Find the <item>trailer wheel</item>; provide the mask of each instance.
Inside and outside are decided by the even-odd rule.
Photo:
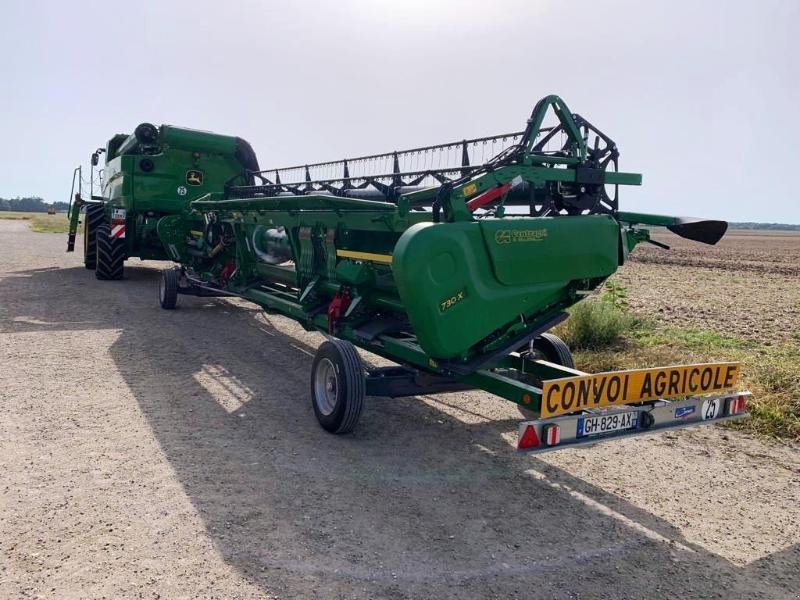
[[[111,238],[110,231],[110,227],[105,223],[97,227],[96,234],[96,268],[95,272],[97,279],[104,280],[117,280],[122,279],[123,275],[125,255],[125,239]]]
[[[159,283],[159,298],[160,306],[164,309],[170,310],[175,308],[177,300],[178,290],[179,269],[174,268],[167,268],[162,270],[161,277]]]
[[[104,207],[100,204],[90,204],[86,206],[84,228],[84,264],[87,269],[94,270],[96,267],[96,239],[97,227],[103,223],[104,217]]]
[[[366,379],[360,358],[353,344],[342,340],[331,340],[323,343],[318,349],[313,362],[311,378],[311,391],[313,408],[320,425],[327,431],[338,434],[351,432],[357,423],[361,413],[366,392]]]
[[[575,363],[569,348],[563,340],[554,334],[544,333],[532,341],[530,348],[534,353],[539,353],[548,361],[569,368],[575,369]]]

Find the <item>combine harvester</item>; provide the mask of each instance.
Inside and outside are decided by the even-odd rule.
[[[220,190],[229,179],[245,170],[258,170],[258,164],[251,146],[243,139],[170,126],[157,128],[147,122],[137,126],[133,134],[117,134],[91,155],[89,198],[83,198],[81,168],[77,167],[73,174],[69,213],[70,224],[67,252],[73,252],[81,210],[85,212],[84,227],[84,265],[95,273],[99,280],[118,280],[124,278],[124,260],[134,257],[157,260],[170,260],[156,232],[157,222],[164,216],[189,213],[191,201],[209,190]],[[104,163],[100,196],[94,196],[95,167],[104,153]]]
[[[323,429],[339,434],[355,428],[366,396],[398,397],[473,389],[484,390],[518,404],[536,417],[519,424],[518,450],[531,452],[743,417],[748,393],[732,392],[739,380],[739,364],[719,363],[593,374],[577,371],[565,342],[546,332],[567,317],[566,309],[591,293],[616,271],[638,243],[656,243],[640,225],[664,226],[682,237],[714,245],[724,234],[728,224],[618,211],[618,190],[620,185],[640,185],[641,175],[618,171],[618,150],[614,142],[552,95],[538,102],[524,131],[339,161],[257,171],[246,168],[217,190],[192,201],[190,211],[157,219],[156,231],[167,255],[182,266],[164,269],[158,290],[162,308],[174,309],[178,294],[241,297],[259,305],[269,312],[283,315],[327,336],[314,357],[310,384],[313,408]],[[367,369],[355,347],[389,359],[399,366]],[[552,128],[543,126],[548,115],[554,116]]]

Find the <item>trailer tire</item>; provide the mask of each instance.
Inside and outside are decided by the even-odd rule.
[[[87,269],[95,270],[96,266],[96,239],[97,227],[103,223],[104,219],[104,207],[100,204],[88,204],[85,211],[84,234],[84,264]]]
[[[161,277],[159,283],[159,300],[161,308],[171,310],[176,307],[178,290],[179,269],[174,268],[167,268],[162,270]]]
[[[564,341],[556,335],[548,333],[544,333],[532,340],[527,351],[534,356],[538,355],[545,360],[565,367],[575,369],[575,364],[570,349]],[[518,405],[519,411],[526,419],[537,418],[538,415],[521,405]]]
[[[105,223],[97,227],[96,236],[96,246],[97,254],[95,274],[98,280],[118,280],[123,278],[125,254],[125,240],[118,238],[111,238],[110,231],[110,227]]]
[[[548,333],[544,333],[532,341],[531,349],[542,354],[547,361],[569,368],[574,369],[575,365],[570,349],[564,341],[556,335]]]
[[[363,365],[356,349],[352,343],[341,340],[330,340],[323,343],[318,349],[313,361],[311,377],[311,392],[313,409],[322,428],[332,433],[340,434],[352,431],[356,425],[361,414],[366,393],[366,380]]]

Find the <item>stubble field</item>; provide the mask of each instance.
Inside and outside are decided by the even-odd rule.
[[[666,232],[654,234],[655,239],[670,244],[670,251],[647,245],[637,248],[631,262],[617,277],[618,281],[629,289],[631,308],[651,316],[662,325],[709,329],[726,336],[742,338],[769,345],[787,342],[800,346],[800,232],[734,231],[728,233],[717,246],[707,246],[688,241]]]
[[[682,239],[666,231],[654,233],[654,239],[672,246],[669,251],[648,245],[637,247],[629,262],[612,279],[609,285],[615,290],[621,290],[624,305],[641,322],[621,346],[604,351],[578,353],[584,368],[602,369],[709,360],[740,360],[743,365],[744,386],[755,392],[751,410],[753,418],[738,426],[776,437],[800,439],[800,232],[740,231],[732,230],[715,246],[707,246]]]

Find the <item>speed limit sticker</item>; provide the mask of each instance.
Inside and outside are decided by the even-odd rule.
[[[704,401],[701,414],[703,420],[707,420],[717,418],[721,412],[722,404],[722,400],[718,398],[708,399]]]

